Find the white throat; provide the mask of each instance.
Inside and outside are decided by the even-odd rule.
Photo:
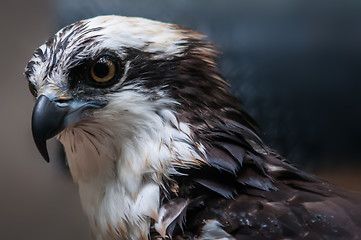
[[[82,206],[89,219],[94,234],[96,239],[148,239],[151,218],[157,221],[160,205],[160,195],[163,188],[163,179],[167,178],[177,165],[183,167],[201,164],[202,160],[194,148],[204,153],[204,148],[193,141],[191,131],[188,125],[178,121],[171,109],[175,102],[166,98],[155,101],[148,101],[145,96],[134,91],[125,91],[114,95],[106,107],[95,112],[89,121],[85,120],[74,127],[66,129],[59,135],[59,139],[64,145],[73,179],[78,183]]]

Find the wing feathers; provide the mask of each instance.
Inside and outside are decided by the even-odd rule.
[[[167,233],[172,234],[177,223],[180,227],[181,227],[184,220],[187,207],[189,203],[189,199],[177,198],[171,200],[167,203],[163,205],[159,211],[159,221],[153,225],[155,229],[162,237],[165,237]]]

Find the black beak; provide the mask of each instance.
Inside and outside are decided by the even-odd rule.
[[[77,122],[81,120],[83,116],[83,111],[90,108],[97,109],[102,108],[107,105],[107,100],[90,100],[81,102],[74,100],[70,99],[52,99],[45,95],[41,95],[37,100],[33,111],[32,118],[32,131],[34,140],[37,147],[39,151],[45,160],[49,163],[49,157],[47,149],[46,141],[59,133],[63,130],[68,126]]]
[[[66,127],[64,121],[65,116],[68,114],[70,108],[68,104],[59,104],[49,99],[46,95],[41,95],[37,100],[33,111],[32,118],[32,131],[34,140],[37,147],[39,151],[45,160],[49,163],[49,157],[46,144],[46,141],[59,133]]]

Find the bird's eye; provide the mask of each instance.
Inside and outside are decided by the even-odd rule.
[[[117,62],[113,57],[109,56],[103,56],[94,61],[90,69],[90,74],[91,80],[95,83],[99,85],[106,84],[106,85],[117,77],[118,67],[119,69]]]

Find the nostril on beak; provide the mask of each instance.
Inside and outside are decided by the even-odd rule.
[[[72,99],[59,99],[55,100],[55,102],[60,103],[67,103]]]

